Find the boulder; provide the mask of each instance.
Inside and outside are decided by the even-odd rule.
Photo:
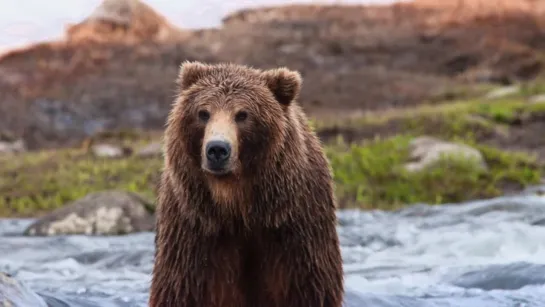
[[[119,235],[136,232],[151,231],[154,229],[154,216],[150,211],[152,204],[141,197],[131,192],[113,191],[94,192],[65,206],[54,211],[33,223],[25,231],[25,235],[34,236],[77,235]]]
[[[158,143],[151,143],[138,150],[136,153],[137,156],[144,157],[161,156],[163,153],[163,147],[161,143],[157,142]]]
[[[123,147],[107,144],[98,144],[91,147],[91,150],[94,156],[102,158],[118,158],[130,155],[132,153],[132,149],[127,147]]]
[[[0,139],[0,154],[11,153],[25,152],[26,148],[25,144],[23,140],[17,140],[12,142],[6,141],[1,141]]]
[[[0,307],[25,307],[29,306],[36,307],[47,307],[47,305],[43,298],[31,290],[26,286],[22,283],[19,282],[6,273],[0,272]]]
[[[507,86],[498,88],[493,90],[486,94],[486,98],[489,99],[496,99],[505,98],[519,93],[521,89],[518,85],[510,85],[512,86]]]
[[[541,104],[545,103],[545,94],[538,94],[540,95],[531,96],[528,100],[531,104]]]
[[[467,145],[448,142],[433,137],[423,136],[412,140],[410,144],[410,159],[411,161],[405,164],[405,169],[410,172],[416,172],[424,170],[435,165],[445,156],[452,156],[463,159],[472,160],[475,162],[476,166],[487,170],[487,166],[483,156],[480,151]]]
[[[174,37],[181,37],[182,31],[170,23],[162,16],[146,4],[138,0],[103,0],[101,4],[83,21],[75,25],[71,25],[67,28],[66,35],[68,41],[92,41],[99,42],[116,40],[121,39],[125,41],[139,41],[143,40],[162,41],[170,39]]]

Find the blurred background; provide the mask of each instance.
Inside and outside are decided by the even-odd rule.
[[[176,93],[175,81],[181,61],[232,62],[263,68],[285,66],[300,71],[305,80],[299,102],[307,112],[332,164],[339,207],[339,226],[348,287],[347,306],[545,306],[545,200],[542,196],[545,159],[545,0],[522,0],[304,1],[272,0],[202,1],[135,0],[0,0],[0,255],[0,285],[0,297],[17,306],[145,306],[153,257],[154,200],[162,163],[161,138],[165,120]]]

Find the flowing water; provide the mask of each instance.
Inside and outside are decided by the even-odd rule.
[[[490,200],[440,206],[415,205],[396,212],[370,211],[339,211],[339,234],[341,239],[347,290],[346,307],[522,307],[545,306],[545,198],[528,194]],[[146,306],[154,254],[153,233],[142,233],[116,237],[67,236],[43,238],[26,237],[19,235],[31,220],[0,220],[0,271],[8,272],[38,293],[52,306],[69,306],[73,307]]]

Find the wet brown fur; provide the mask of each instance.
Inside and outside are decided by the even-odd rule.
[[[157,216],[156,253],[150,297],[150,307],[340,307],[343,296],[343,281],[342,262],[336,228],[335,204],[331,173],[319,141],[307,124],[306,116],[296,101],[301,85],[299,73],[283,68],[265,71],[232,64],[207,65],[196,62],[187,62],[182,65],[179,81],[180,93],[168,118],[165,136],[165,164],[158,201]],[[202,148],[208,126],[219,123],[218,117],[231,135],[237,149],[230,162],[232,174],[218,177],[204,171],[202,165]],[[233,119],[239,110],[245,110],[249,116],[242,123]],[[199,119],[198,111],[207,109],[211,115],[207,123]]]

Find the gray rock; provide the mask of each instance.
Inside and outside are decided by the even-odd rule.
[[[545,103],[545,94],[541,94],[537,95],[530,97],[528,101],[533,104],[538,104]]]
[[[163,147],[161,143],[151,143],[137,151],[136,154],[137,155],[141,157],[146,157],[159,156],[163,154]]]
[[[15,153],[24,152],[26,151],[26,147],[24,141],[20,140],[15,140],[17,141],[10,142],[4,141],[0,141],[0,154]]]
[[[74,235],[78,234],[91,235],[118,235],[136,232],[149,231],[153,230],[155,221],[154,216],[148,209],[153,205],[134,193],[118,191],[105,191],[90,194],[86,196],[52,212],[29,226],[25,231],[25,235],[34,236]]]
[[[127,148],[125,148],[117,146],[106,144],[98,144],[91,147],[92,154],[98,157],[105,158],[117,158],[126,156],[130,154],[132,152]]]
[[[23,284],[17,281],[10,276],[4,273],[0,272],[0,307],[26,307],[30,306],[35,307],[47,307],[46,302],[37,294],[31,290]]]
[[[422,136],[411,141],[410,148],[410,156],[411,162],[405,164],[405,169],[410,172],[418,172],[433,166],[440,161],[442,157],[446,155],[474,161],[477,167],[482,167],[484,170],[488,168],[480,151],[467,145],[448,142],[432,137]]]
[[[519,93],[520,89],[521,88],[517,85],[513,85],[511,86],[502,87],[491,91],[486,95],[487,100],[488,99],[494,99],[503,98]]]

